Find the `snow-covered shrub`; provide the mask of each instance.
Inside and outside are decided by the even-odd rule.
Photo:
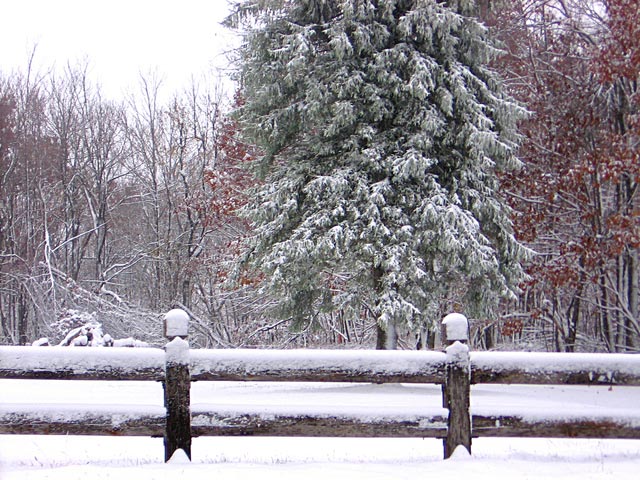
[[[59,346],[104,346],[104,335],[101,324],[97,323],[89,323],[75,328],[68,332],[64,339],[60,342]]]
[[[112,340],[112,346],[117,347],[149,347],[149,343],[135,339],[131,337],[122,339]]]
[[[103,332],[102,324],[96,320],[94,313],[84,312],[72,309],[68,309],[61,315],[59,319],[50,325],[50,327],[55,336],[64,338],[58,344],[58,346],[66,346],[77,347],[81,346],[100,347],[149,347],[148,343],[131,337],[127,338],[114,340],[111,335]],[[32,346],[48,346],[52,344],[48,338],[41,338],[32,343]]]
[[[99,324],[94,313],[72,309],[66,309],[60,314],[58,319],[49,325],[54,338],[66,338],[71,331],[86,325],[94,325]]]

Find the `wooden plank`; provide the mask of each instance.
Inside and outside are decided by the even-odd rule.
[[[446,414],[369,417],[355,415],[287,413],[273,413],[206,411],[193,411],[192,424],[192,435],[197,436],[281,436],[304,437],[392,437],[441,438],[446,436]]]
[[[144,436],[162,437],[165,427],[165,413],[163,408],[139,408],[127,407],[127,411],[103,409],[96,407],[89,410],[81,410],[82,406],[78,406],[72,410],[68,408],[55,408],[49,407],[42,411],[38,412],[31,407],[3,405],[0,411],[0,434],[36,434],[69,435]]]
[[[620,354],[545,353],[536,352],[471,352],[471,383],[518,384],[596,385],[619,385],[640,386],[640,355]]]
[[[191,368],[192,380],[257,381],[308,382],[418,383],[443,383],[445,376],[445,354],[440,352],[414,351],[329,350],[264,350],[237,349],[233,350],[191,350]]]
[[[640,439],[640,416],[636,419],[609,417],[579,418],[568,419],[552,418],[532,420],[520,416],[486,415],[472,415],[473,437],[525,437],[554,438],[591,438],[614,439]]]
[[[0,347],[0,378],[15,379],[97,380],[140,380],[161,381],[164,377],[165,354],[161,348],[123,348],[111,347],[107,348],[73,347],[23,347]]]

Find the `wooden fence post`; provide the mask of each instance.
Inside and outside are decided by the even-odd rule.
[[[444,459],[449,458],[459,445],[463,445],[471,453],[471,427],[470,404],[470,364],[469,349],[467,344],[468,338],[468,321],[464,315],[453,313],[446,316],[443,320],[447,345],[445,351],[447,355],[447,371],[445,383],[443,387],[443,406],[449,410],[447,436],[444,440]]]
[[[166,422],[164,439],[165,453],[165,462],[169,460],[176,450],[182,449],[191,460],[191,429],[190,396],[189,345],[187,340],[189,319],[187,313],[180,309],[173,309],[164,316],[164,334],[169,341],[165,348],[165,364],[164,399],[166,411]]]

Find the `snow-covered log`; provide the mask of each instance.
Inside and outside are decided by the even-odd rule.
[[[443,383],[447,356],[441,352],[416,351],[324,350],[265,350],[238,349],[234,350],[191,350],[191,368],[192,380],[261,381],[310,381],[333,382],[400,383]]]
[[[515,352],[471,352],[471,378],[473,383],[528,384],[582,384],[629,385],[640,386],[640,355],[620,354],[564,353]]]
[[[481,437],[518,437],[541,438],[591,438],[614,439],[640,439],[640,412],[625,412],[624,415],[616,416],[609,414],[603,415],[595,411],[587,416],[583,415],[556,415],[552,412],[546,411],[538,415],[524,414],[507,414],[495,412],[473,413],[472,418],[474,436]]]
[[[121,380],[152,380],[159,381],[164,378],[165,354],[163,350],[155,348],[136,349],[122,348],[98,348],[82,349],[58,347],[51,347],[43,348],[6,346],[0,348],[0,378],[48,379]]]
[[[111,406],[63,405],[49,405],[40,403],[35,405],[19,404],[0,404],[0,434],[36,434],[81,435],[146,436],[161,437],[164,431],[165,415],[164,408],[146,405],[142,406],[130,405],[118,407]]]
[[[400,409],[361,408],[294,407],[238,406],[203,405],[193,407],[192,430],[194,436],[267,436],[330,437],[398,437],[441,438],[446,436],[447,426],[447,413],[445,408],[424,408],[419,411],[412,411],[406,408]]]

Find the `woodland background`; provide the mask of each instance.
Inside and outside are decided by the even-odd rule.
[[[234,212],[247,201],[247,189],[257,181],[243,167],[256,153],[237,140],[237,128],[227,112],[242,98],[241,91],[231,100],[214,81],[197,84],[165,101],[159,93],[159,81],[142,77],[137,93],[121,101],[105,100],[99,86],[88,81],[86,64],[70,65],[63,74],[34,71],[0,76],[0,344],[28,344],[45,335],[57,344],[71,328],[97,323],[113,337],[135,337],[151,343],[161,342],[163,314],[172,307],[184,308],[192,315],[193,344],[202,347],[272,346],[281,348],[311,346],[371,347],[375,341],[375,321],[364,312],[359,321],[345,321],[339,314],[321,315],[304,330],[290,330],[287,320],[275,321],[264,313],[271,299],[256,292],[261,277],[247,274],[231,285],[226,280],[243,238],[252,228]],[[537,253],[527,267],[530,277],[518,301],[505,305],[499,317],[472,319],[473,348],[498,348],[562,351],[640,351],[638,252],[640,245],[640,203],[637,196],[640,177],[640,11],[637,0],[481,0],[480,17],[502,43],[505,53],[495,65],[510,91],[532,114],[521,125],[523,171],[503,178],[503,193],[512,207],[518,238]],[[405,332],[400,343],[403,348],[416,348],[416,332]],[[463,305],[442,305],[442,316],[454,309],[465,310]]]

